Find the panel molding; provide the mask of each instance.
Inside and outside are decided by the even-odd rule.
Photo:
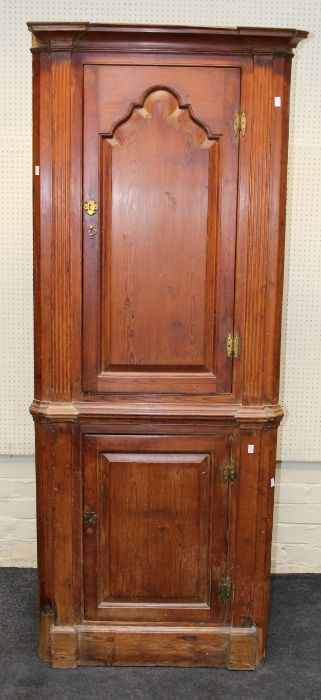
[[[212,149],[218,137],[210,133],[208,127],[197,119],[190,104],[184,106],[178,93],[164,86],[150,87],[139,102],[132,103],[126,114],[115,123],[108,135],[101,134],[102,192],[102,276],[103,298],[101,308],[102,347],[101,351],[103,371],[99,376],[99,386],[107,385],[124,388],[125,383],[150,386],[154,391],[155,380],[161,386],[160,371],[165,381],[178,379],[177,387],[197,369],[213,380],[214,321],[211,309],[214,303],[215,275],[215,240],[217,236],[217,219],[215,212],[219,199],[213,202],[212,189],[217,190],[218,163]],[[159,256],[166,256],[167,269],[160,280],[154,267],[160,262],[152,253],[159,249]],[[192,182],[198,194],[199,205],[189,210],[189,195]],[[153,134],[153,162],[157,162],[157,173],[151,166],[150,147]],[[196,252],[194,228],[200,227],[198,247]],[[179,254],[185,274],[183,278],[178,277],[180,266],[177,260]],[[167,160],[176,148],[178,152],[177,163]],[[147,284],[149,268],[153,270],[153,286]],[[140,248],[142,236],[153,245]],[[143,187],[146,192],[145,203],[139,199]],[[207,278],[204,291],[201,284],[202,275]],[[117,204],[120,196],[124,197],[124,207]],[[140,369],[141,377],[136,377],[133,369]],[[115,190],[116,206],[114,206],[111,194]],[[196,372],[193,378],[197,384],[200,377]],[[190,249],[194,249],[194,257],[188,257]],[[157,202],[163,202],[162,215]],[[127,189],[132,193],[128,200]],[[202,155],[199,150],[209,151]]]
[[[141,114],[142,118],[152,118],[154,108],[157,101],[162,100],[168,102],[168,113],[171,118],[176,120],[181,128],[192,135],[194,130],[195,142],[201,148],[210,148],[213,140],[218,139],[219,135],[211,131],[209,127],[194,113],[192,105],[184,102],[179,94],[174,88],[165,84],[150,87],[144,92],[140,99],[131,103],[126,113],[114,122],[109,132],[100,135],[109,139],[112,146],[117,146],[121,145],[121,137],[118,141],[116,131],[123,125],[131,119],[135,111]],[[199,128],[193,129],[192,124]]]
[[[101,524],[99,532],[98,556],[99,582],[99,607],[169,607],[210,607],[210,592],[207,572],[210,542],[207,528],[210,521],[210,488],[212,468],[209,453],[191,453],[177,454],[169,452],[157,454],[152,449],[146,453],[116,453],[104,452],[100,454],[98,469],[99,492],[97,517]],[[176,581],[177,592],[165,596],[164,592],[157,594],[137,593],[139,588],[143,589],[153,580],[156,587],[160,586],[160,578],[163,577],[162,591],[166,587],[172,588],[172,568],[179,555],[183,557],[185,567]],[[150,549],[146,559],[146,549],[141,541],[139,546],[141,565],[137,566],[135,551],[138,545],[137,538],[143,539],[147,527],[155,547],[157,541],[159,557],[165,554],[163,539],[167,540],[167,555],[158,575],[151,570],[159,565]],[[177,552],[178,543],[186,540],[187,532],[192,539],[198,535],[198,546],[194,543],[194,552],[190,551],[190,557],[196,559],[194,572],[198,571],[199,581],[187,576],[190,564],[186,559],[186,552]],[[188,505],[188,498],[184,499],[181,490],[185,488],[185,496],[188,483],[193,484],[194,501]],[[123,592],[112,593],[116,584]],[[184,518],[179,511],[179,506],[186,510]],[[190,589],[188,594],[180,590],[182,586]],[[190,530],[193,518],[195,531]],[[164,570],[170,565],[167,578]],[[128,541],[130,537],[130,546],[127,552]],[[112,542],[116,534],[116,544]],[[136,587],[135,593],[129,590]],[[144,506],[144,488],[146,498]],[[122,477],[125,471],[127,478]],[[177,474],[177,464],[180,468]],[[185,531],[180,529],[184,525]]]

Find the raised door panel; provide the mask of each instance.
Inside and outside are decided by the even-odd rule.
[[[221,466],[228,453],[228,436],[172,436],[168,437],[144,436],[84,436],[84,556],[85,618],[97,620],[203,621],[226,622],[226,608],[218,601],[218,581],[226,573],[228,548],[229,488],[221,480]]]
[[[102,549],[105,560],[110,562],[102,595],[103,600],[132,599],[158,599],[194,601],[206,603],[208,598],[207,563],[208,548],[207,529],[209,514],[209,455],[187,454],[183,456],[172,454],[107,454],[102,455],[101,477],[104,487],[102,494],[102,515],[108,526]]]
[[[239,102],[239,70],[166,67],[85,66],[84,157],[84,199],[97,201],[97,209],[92,216],[84,211],[83,368],[83,387],[85,391],[212,393],[231,392],[232,360],[226,357],[224,342],[233,325],[238,143],[232,128],[233,113]],[[202,90],[193,84],[199,79]]]
[[[214,245],[215,223],[214,211],[210,210],[208,222],[208,173],[213,171],[218,144],[208,138],[205,130],[193,121],[188,111],[180,107],[175,96],[170,91],[156,90],[147,96],[142,107],[134,109],[129,119],[115,130],[112,137],[103,140],[101,172],[103,194],[103,221],[111,223],[105,237],[106,245],[102,278],[104,294],[103,301],[103,371],[116,370],[190,368],[212,369],[213,305],[214,268],[209,276],[207,289],[201,282],[206,279],[207,248]]]

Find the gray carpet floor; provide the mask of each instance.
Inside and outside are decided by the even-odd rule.
[[[0,696],[1,700],[179,700],[220,700],[224,698],[242,700],[321,700],[321,575],[294,575],[272,576],[272,585],[270,630],[265,664],[253,672],[240,672],[217,669],[156,668],[80,668],[73,670],[55,670],[37,658],[36,606],[36,571],[31,569],[0,569]]]

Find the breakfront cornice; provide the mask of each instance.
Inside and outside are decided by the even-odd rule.
[[[28,27],[33,35],[33,51],[69,50],[74,51],[105,51],[128,52],[128,42],[131,42],[130,51],[139,53],[152,52],[168,53],[235,54],[248,55],[264,54],[293,55],[292,49],[296,47],[301,40],[306,38],[308,33],[303,30],[244,27],[203,27],[152,25],[98,24],[86,22],[60,23],[28,22]]]

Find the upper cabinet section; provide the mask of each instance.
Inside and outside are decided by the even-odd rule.
[[[277,404],[278,396],[290,70],[293,47],[308,34],[290,29],[183,27],[32,23],[34,82],[34,200],[36,397],[39,401],[116,403],[154,401],[160,411],[165,404],[197,405],[204,414],[218,404],[257,406]]]

